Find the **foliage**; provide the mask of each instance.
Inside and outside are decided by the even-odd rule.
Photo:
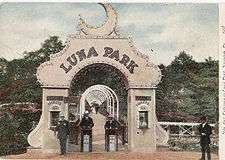
[[[36,120],[36,122],[39,118],[40,114],[34,113],[30,113],[17,111],[16,116],[16,117],[11,114],[12,113],[6,112],[0,119],[0,141],[1,139],[0,148],[0,155],[13,154],[18,153],[22,153],[26,151],[26,147],[28,146],[27,140],[27,136],[31,127],[32,124],[30,123],[33,122],[28,120]]]
[[[198,137],[192,138],[188,137],[184,138],[186,137],[181,138],[175,137],[171,137],[169,141],[168,140],[169,149],[173,151],[182,151],[201,152],[201,147],[199,142],[199,138]],[[210,146],[211,153],[218,154],[218,144],[214,143],[211,143]],[[214,137],[212,138],[211,136],[211,140],[219,142],[218,141],[218,139]]]
[[[64,46],[61,41],[59,41],[58,37],[54,36],[52,36],[43,43],[41,48],[39,50],[32,52],[24,52],[24,58],[19,59],[15,59],[11,61],[8,61],[3,58],[0,59],[0,101],[1,103],[22,102],[35,102],[41,104],[41,94],[42,94],[40,85],[37,80],[36,74],[37,68],[40,64],[48,60],[50,55],[58,52],[62,50]]]
[[[5,115],[0,116],[0,155],[19,153],[24,152],[26,148],[24,147],[28,146],[27,137],[30,131],[32,121],[38,122],[40,116],[40,112],[34,112],[28,108],[30,106],[22,106],[26,109],[18,109],[13,103],[20,102],[31,102],[36,103],[41,107],[42,92],[41,87],[37,80],[36,74],[37,68],[40,64],[48,60],[50,55],[58,52],[62,50],[64,46],[60,40],[56,36],[52,36],[44,42],[39,50],[31,52],[24,52],[24,57],[20,59],[15,59],[11,61],[7,61],[5,58],[0,58],[0,104],[12,103],[12,105],[9,109],[1,108],[0,113]]]
[[[183,51],[173,60],[171,64],[166,67],[163,65],[159,66],[162,71],[163,78],[157,89],[156,99],[157,103],[157,113],[160,120],[173,121],[188,121],[189,118],[192,121],[198,121],[198,118],[193,117],[199,117],[205,115],[209,118],[210,122],[214,123],[218,121],[218,86],[219,88],[218,75],[219,70],[218,67],[218,61],[212,60],[211,56],[203,62],[195,62],[192,57],[187,54]],[[174,116],[171,120],[170,116],[166,117],[166,115],[170,115],[171,113],[175,115],[176,114],[181,114],[187,119],[175,119],[178,117]],[[160,115],[164,115],[163,117]]]

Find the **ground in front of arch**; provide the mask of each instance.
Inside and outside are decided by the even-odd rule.
[[[57,154],[48,154],[32,153],[28,153],[17,155],[12,155],[1,157],[0,158],[1,159],[56,159],[54,160],[61,159],[65,159],[86,160],[197,160],[201,157],[201,153],[199,152],[186,152],[178,151],[180,152],[170,151],[159,151],[155,153],[133,153],[124,151],[120,151],[118,152],[106,152],[96,153],[98,152],[90,153],[74,153],[68,154],[64,156],[61,156]],[[214,154],[212,156],[212,160],[219,160],[219,159],[218,155]]]

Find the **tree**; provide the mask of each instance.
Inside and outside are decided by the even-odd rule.
[[[40,49],[33,52],[24,52],[24,57],[20,59],[15,59],[11,61],[8,61],[3,58],[0,59],[0,104],[8,103],[12,103],[12,105],[6,109],[7,108],[0,108],[0,139],[1,143],[0,148],[0,155],[10,154],[17,153],[25,152],[28,145],[27,138],[30,131],[32,121],[38,122],[40,116],[40,112],[34,112],[30,110],[28,105],[25,105],[20,108],[13,104],[17,102],[30,102],[37,103],[40,109],[41,106],[42,92],[41,87],[36,77],[37,67],[42,63],[50,59],[49,58],[50,54],[54,54],[62,50],[64,47],[63,43],[55,36],[51,36],[49,39],[45,40]]]
[[[41,47],[41,48],[36,51],[32,52],[24,52],[24,57],[20,59],[15,59],[9,62],[4,59],[0,59],[0,64],[1,68],[0,73],[1,78],[0,93],[1,98],[0,102],[2,103],[17,102],[32,102],[41,104],[41,97],[42,91],[39,83],[36,76],[37,68],[40,64],[48,60],[49,60],[49,58],[50,54],[54,54],[61,51],[64,47],[63,43],[59,40],[57,36],[51,36],[49,39],[45,40]]]
[[[202,115],[207,115],[212,123],[217,121],[212,117],[216,117],[218,113],[217,111],[218,107],[218,61],[212,60],[212,58],[208,58],[205,62],[200,62],[198,63],[193,60],[192,57],[187,54],[183,51],[174,59],[170,65],[166,66],[161,65],[159,66],[162,71],[163,78],[157,89],[156,95],[157,113],[160,120],[173,121],[187,121],[188,119],[197,121],[199,119],[193,119],[194,117],[198,117]],[[176,118],[175,114],[181,114],[185,117],[181,119]],[[171,113],[174,117],[169,116]]]
[[[21,150],[25,148],[24,143],[20,143],[23,141],[23,142],[25,141],[25,137],[21,134],[20,134],[18,129],[19,125],[17,122],[10,113],[5,113],[0,119],[0,137],[1,141],[0,146],[0,155],[3,155],[15,153],[21,153]]]

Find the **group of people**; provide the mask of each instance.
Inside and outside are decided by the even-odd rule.
[[[198,127],[198,129],[200,136],[200,143],[202,155],[200,159],[201,160],[205,160],[206,156],[206,152],[207,154],[207,160],[211,160],[210,147],[210,142],[211,144],[210,137],[211,133],[212,135],[212,129],[210,125],[209,125],[207,121],[207,117],[203,116],[201,119],[201,123]],[[59,120],[58,124],[55,129],[55,134],[57,131],[57,138],[59,139],[61,155],[67,154],[66,153],[66,145],[68,136],[70,131],[69,130],[69,123],[65,118],[63,115],[61,115]],[[89,112],[87,111],[85,111],[84,115],[79,125],[82,131],[83,131],[82,134],[86,134],[91,135],[91,130],[94,125],[93,121],[91,117],[89,117]],[[106,131],[106,134],[116,134],[115,131],[118,127],[118,125],[111,115],[110,117],[109,115],[108,120],[108,122],[107,120],[104,127]]]
[[[55,132],[55,136],[57,132],[57,138],[59,139],[60,149],[60,155],[62,155],[66,154],[66,147],[68,136],[70,132],[69,122],[66,120],[64,115],[60,115],[58,123],[54,130]],[[90,141],[92,138],[92,128],[94,125],[92,118],[89,115],[89,111],[85,111],[84,114],[84,115],[79,124],[78,124],[81,130],[81,142],[83,139],[83,135],[89,135],[90,137]],[[112,115],[109,115],[104,127],[106,131],[106,134],[116,134],[115,131],[118,127],[118,125]],[[92,149],[91,147],[91,149],[90,152]]]

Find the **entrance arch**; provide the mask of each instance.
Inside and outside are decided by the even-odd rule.
[[[70,89],[71,83],[74,77],[79,75],[80,72],[88,66],[100,64],[108,65],[112,66],[121,72],[123,77],[127,80],[126,87],[128,94],[127,98],[128,129],[128,149],[131,151],[156,151],[156,145],[158,140],[156,132],[159,127],[155,113],[155,89],[161,78],[161,72],[157,65],[151,64],[149,57],[143,54],[136,49],[131,39],[120,35],[116,29],[117,27],[117,16],[115,11],[110,4],[103,4],[108,16],[107,21],[103,26],[96,28],[90,28],[82,19],[79,25],[81,31],[76,35],[69,35],[65,48],[60,52],[50,56],[50,60],[40,65],[37,70],[37,77],[43,88],[42,107],[42,115],[37,128],[32,131],[28,137],[28,141],[31,146],[42,148],[43,152],[58,152],[59,145],[53,131],[54,125],[57,118],[57,114],[62,113],[68,118],[68,108],[70,100]],[[147,122],[147,124],[144,129],[140,124],[140,120],[144,118]],[[161,137],[165,138],[166,132],[161,129]]]
[[[96,64],[92,64],[85,67],[80,70],[74,77],[71,83],[70,88],[70,96],[79,96],[80,98],[78,104],[79,105],[77,111],[80,112],[79,117],[81,118],[83,114],[80,108],[85,108],[81,106],[84,104],[88,107],[86,108],[90,108],[92,101],[88,102],[84,99],[88,96],[83,96],[90,94],[90,98],[94,101],[96,101],[95,98],[94,92],[96,92],[100,95],[105,98],[99,100],[100,102],[97,101],[98,105],[105,100],[103,99],[109,99],[102,104],[104,107],[108,106],[113,106],[114,103],[115,110],[115,114],[116,118],[119,122],[119,124],[124,124],[124,127],[120,125],[119,135],[120,138],[119,143],[119,148],[121,149],[123,148],[122,144],[125,144],[127,141],[127,128],[125,124],[127,123],[127,92],[128,83],[126,78],[123,73],[113,66],[108,64],[102,63],[98,63]],[[93,128],[93,151],[104,151],[104,142],[105,134],[104,126],[106,122],[106,117],[108,113],[102,113],[98,114],[91,114],[91,116],[95,125]],[[73,145],[69,145],[71,149],[69,151],[77,151]],[[108,112],[110,109],[108,107]],[[111,101],[116,101],[114,102]]]
[[[105,91],[106,97],[116,97],[112,99],[109,98],[109,99],[108,103],[113,100],[118,104],[114,104],[114,106],[120,106],[116,112],[120,112],[119,116],[116,118],[118,119],[127,121],[127,105],[128,107],[127,100],[128,90],[127,88],[129,87],[127,78],[124,76],[122,72],[113,66],[105,63],[95,63],[97,64],[92,64],[87,66],[83,68],[76,74],[71,82],[70,88],[69,91],[69,96],[76,96],[80,97],[80,101],[83,93],[84,95],[84,92],[88,93],[89,91],[87,90],[93,90],[93,86],[99,85],[101,87],[97,87],[102,91]],[[105,87],[101,86],[104,85]],[[108,106],[110,105],[109,103]]]

